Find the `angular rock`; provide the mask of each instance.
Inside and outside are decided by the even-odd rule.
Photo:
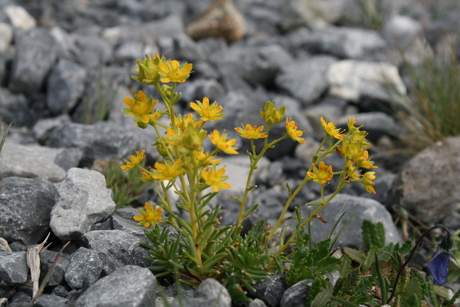
[[[10,142],[7,141],[4,145],[0,157],[0,177],[4,178],[12,176],[27,177],[40,177],[53,182],[60,181],[64,179],[66,172],[64,169],[55,162],[57,157],[65,151],[62,149],[56,149],[34,145],[23,145]],[[73,167],[77,165],[79,161],[75,161]],[[22,157],[19,164],[18,157]]]
[[[97,230],[95,231],[91,231],[83,235],[82,239],[86,244],[88,248],[96,252],[103,263],[103,270],[105,274],[109,274],[118,268],[124,265],[138,265],[146,267],[152,264],[143,257],[149,257],[149,254],[147,250],[139,245],[141,238],[119,230]],[[144,238],[144,239],[145,243],[146,241],[151,242]]]
[[[105,177],[100,172],[83,169],[73,168],[67,172],[67,175],[59,187],[56,199],[56,205],[52,208],[50,226],[56,236],[63,240],[79,239],[81,235],[89,231],[94,223],[107,219],[109,215],[113,212],[116,206],[112,199],[109,191],[106,187]]]
[[[295,284],[288,288],[284,293],[282,299],[280,303],[280,307],[286,307],[306,305],[305,304],[309,291],[309,287],[310,288],[314,281],[314,280],[310,279],[306,279]]]
[[[287,287],[284,275],[275,275],[263,280],[257,282],[254,286],[256,293],[249,293],[250,295],[260,299],[269,307],[274,307],[279,306],[284,292],[286,291]]]
[[[64,278],[64,273],[68,265],[69,265],[70,259],[69,255],[62,253],[60,256],[58,252],[47,250],[43,250],[45,251],[40,252],[40,271],[41,275],[40,280],[44,279],[51,269],[55,260],[57,259],[53,269],[52,273],[48,282],[46,286],[55,286],[59,285],[63,282]]]
[[[53,36],[51,36],[47,30],[40,28],[35,28],[25,31],[17,32],[15,36],[16,53],[12,68],[12,71],[9,86],[11,90],[29,95],[40,91],[43,87],[47,76],[51,70],[57,57],[57,44]]]
[[[47,96],[47,105],[49,110],[54,114],[68,113],[74,106],[83,93],[86,74],[86,71],[80,66],[74,63],[64,59],[61,59],[53,69],[48,79]]]
[[[460,157],[458,154],[460,151],[460,137],[451,137],[436,143],[422,151],[405,164],[403,168],[396,178],[393,187],[393,194],[395,203],[403,207],[416,217],[425,223],[431,224],[439,222],[455,211],[460,200],[460,191],[457,187],[457,183],[456,178],[460,178]]]
[[[386,244],[402,242],[399,232],[394,225],[390,214],[384,206],[374,200],[340,193],[318,213],[328,222],[324,223],[316,219],[311,222],[312,240],[315,243],[328,237],[339,217],[345,212],[344,216],[335,230],[340,229],[345,222],[355,213],[350,223],[346,226],[334,245],[336,247],[352,246],[358,248],[365,249],[361,228],[363,221],[367,219],[375,223],[380,222],[384,225],[386,233]]]
[[[300,61],[295,62],[288,66],[282,68],[280,72],[276,77],[275,81],[276,85],[285,90],[293,97],[299,100],[305,105],[311,104],[325,92],[329,85],[326,73],[330,71],[330,67],[337,61],[333,58],[328,56],[316,56]]]
[[[15,286],[23,284],[27,281],[29,270],[26,259],[26,252],[0,252],[0,286]]]
[[[0,194],[0,236],[9,241],[19,241],[24,244],[33,244],[41,242],[49,230],[50,213],[55,203],[56,187],[50,182],[41,178],[36,178],[32,179],[15,177],[10,177],[2,179]]]
[[[0,119],[2,122],[9,123],[13,122],[15,127],[23,126],[29,123],[28,120],[29,119],[28,104],[27,98],[22,93],[16,94],[5,88],[0,88]]]
[[[65,123],[57,129],[54,129],[49,136],[49,143],[51,147],[68,148],[80,148],[83,152],[82,165],[92,165],[94,160],[102,160],[126,158],[133,153],[134,149],[139,148],[145,148],[140,146],[137,135],[127,132],[124,128],[111,123],[104,122],[91,125],[86,125],[74,123]]]
[[[369,62],[361,62],[353,60],[344,60],[335,63],[330,66],[327,72],[327,81],[330,85],[329,94],[333,96],[337,96],[347,100],[356,101],[362,96],[367,96],[387,101],[392,100],[388,92],[391,88],[401,94],[406,94],[406,88],[400,76],[396,67],[388,63],[382,62],[377,63]]]
[[[0,22],[0,52],[5,52],[10,45],[12,41],[13,35],[13,31],[10,25],[6,23]]]
[[[423,37],[423,27],[421,23],[407,16],[396,15],[391,17],[384,25],[381,32],[383,37],[388,43],[390,47],[402,50],[409,48],[415,41],[417,39]]]
[[[113,213],[112,217],[113,228],[118,229],[130,234],[140,237],[145,238],[145,231],[144,227],[140,227],[137,223],[133,218],[134,216],[139,215],[139,211],[134,208],[120,208]]]
[[[201,283],[195,291],[195,297],[204,297],[210,303],[214,306],[223,307],[231,307],[231,298],[226,288],[222,285],[216,280],[212,278],[208,278]]]
[[[87,289],[92,285],[98,280],[103,268],[103,263],[100,259],[97,253],[93,250],[88,249],[81,246],[78,250],[73,253],[70,259],[70,262],[66,269],[65,274],[65,279],[68,285],[73,289]]]
[[[69,300],[66,298],[51,294],[42,294],[34,303],[34,307],[61,307],[68,306]]]
[[[99,280],[88,289],[79,297],[75,303],[75,307],[94,307],[98,306],[115,307],[119,306],[134,307],[145,307],[154,306],[154,302],[156,297],[156,280],[154,275],[146,268],[142,268],[132,265],[127,265],[118,269],[109,275]]]
[[[10,20],[10,21],[14,28],[18,29],[19,30],[28,30],[36,27],[37,23],[35,19],[21,6],[13,5],[9,5],[5,7],[4,6],[4,11]]]
[[[77,49],[75,50],[77,62],[85,67],[93,69],[101,66],[105,63],[109,62],[113,56],[113,51],[111,45],[106,41],[100,37],[93,35],[81,35],[79,34],[74,36]]]
[[[336,27],[331,26],[320,29],[315,29],[310,31],[305,29],[298,30],[298,32],[294,32],[290,37],[291,44],[297,48],[301,48],[315,54],[329,54],[339,58],[352,59],[358,59],[386,47],[386,42],[374,31],[358,28]]]

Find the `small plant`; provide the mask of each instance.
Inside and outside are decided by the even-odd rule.
[[[259,205],[247,203],[249,193],[257,187],[251,184],[253,174],[259,161],[265,153],[283,139],[289,138],[296,142],[304,143],[303,132],[292,118],[284,118],[285,107],[277,108],[274,102],[267,101],[259,112],[266,125],[255,126],[248,122],[235,129],[242,138],[249,139],[251,150],[247,152],[251,164],[243,197],[234,197],[239,203],[238,219],[234,225],[220,226],[220,207],[211,210],[209,204],[218,193],[232,187],[227,182],[226,169],[220,165],[221,161],[216,154],[238,154],[235,139],[229,139],[225,131],[208,131],[204,129],[207,122],[221,120],[224,116],[223,107],[205,97],[200,101],[190,103],[190,108],[196,112],[198,117],[191,113],[177,115],[175,106],[181,95],[176,89],[176,85],[187,80],[193,68],[192,64],[184,64],[156,55],[137,61],[139,75],[132,77],[143,84],[154,86],[166,106],[165,110],[155,109],[157,101],[140,91],[131,98],[125,98],[125,116],[132,115],[137,126],[144,129],[150,126],[156,131],[157,137],[154,145],[162,158],[151,167],[142,165],[145,151],[137,151],[121,168],[125,171],[140,170],[141,180],[153,184],[158,196],[158,204],[152,205],[147,203],[144,209],[140,209],[141,216],[134,217],[139,224],[148,227],[146,235],[152,244],[143,244],[150,252],[153,272],[165,282],[173,283],[178,275],[179,282],[195,287],[207,278],[215,278],[227,288],[234,301],[248,302],[247,291],[254,292],[253,284],[277,272],[282,273],[285,269],[285,264],[291,261],[301,264],[303,252],[301,248],[291,256],[288,248],[297,242],[303,247],[310,240],[303,230],[314,218],[322,219],[319,213],[340,191],[352,182],[361,182],[369,193],[374,193],[375,172],[369,171],[363,174],[359,170],[375,168],[368,154],[370,144],[366,139],[366,132],[355,126],[356,119],[349,118],[347,131],[338,130],[333,123],[321,118],[322,125],[326,132],[326,136],[313,157],[313,161],[298,188],[293,190],[286,184],[288,199],[278,220],[273,227],[260,220],[246,235],[242,235],[242,223]],[[285,238],[286,229],[283,225],[288,208],[305,185],[311,181],[320,185],[321,199],[307,204],[316,209],[306,218],[297,213],[298,230]],[[315,254],[310,250],[308,261],[316,261],[324,257],[330,268],[312,272],[314,276],[330,271],[338,261],[327,257],[330,242],[317,247]],[[329,154],[339,154],[343,159],[343,169],[338,171],[322,160]],[[277,139],[270,139],[271,126],[284,123],[287,134]],[[325,196],[325,186],[334,177],[339,178],[335,191],[329,196]],[[279,247],[273,252],[269,250],[268,243],[277,232],[281,232]],[[209,152],[205,151],[202,143],[207,137],[215,147]],[[188,213],[188,218],[180,217],[173,209],[173,204]],[[174,204],[170,193],[176,193],[178,200]],[[159,222],[168,222],[169,226],[160,227]],[[170,235],[172,228],[179,236]],[[255,142],[260,142],[262,146],[256,147]]]
[[[355,0],[355,3],[358,7],[360,11],[361,24],[363,27],[375,30],[379,30],[389,18],[391,14],[391,8],[387,2],[383,0]]]
[[[452,47],[449,59],[442,59],[438,61],[433,57],[426,57],[419,68],[406,62],[407,69],[413,89],[411,96],[404,96],[402,100],[405,106],[404,110],[400,110],[396,113],[410,133],[410,137],[405,139],[410,147],[416,148],[420,150],[446,137],[460,135],[460,123],[458,119],[460,118],[460,89],[458,85],[460,82],[460,70],[455,52],[455,47]]]
[[[106,179],[106,183],[107,187],[111,189],[113,194],[113,199],[116,204],[116,208],[126,207],[141,196],[145,190],[150,184],[141,180],[140,180],[139,176],[133,172],[126,173],[121,170],[119,161],[115,160],[109,160],[103,170],[103,174],[105,175]]]

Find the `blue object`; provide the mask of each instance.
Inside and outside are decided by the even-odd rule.
[[[448,267],[450,263],[450,259],[451,255],[449,253],[445,252],[441,252],[432,259],[429,264],[429,269],[433,277],[435,282],[440,286],[444,285],[447,281],[448,271]]]

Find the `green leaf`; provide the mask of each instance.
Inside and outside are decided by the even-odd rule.
[[[351,258],[346,254],[341,257],[342,262],[339,269],[339,273],[342,278],[347,276],[350,272],[352,268],[351,263]]]
[[[375,224],[368,220],[364,220],[362,226],[362,233],[364,242],[367,250],[370,250],[374,246],[379,250],[385,246],[385,230],[383,224],[379,222]]]
[[[326,305],[330,300],[332,296],[333,292],[333,286],[331,285],[332,286],[327,286],[324,290],[317,294],[314,300],[312,301],[311,306],[312,307],[322,307]]]
[[[352,260],[360,264],[363,262],[364,258],[363,253],[360,251],[356,249],[348,247],[344,247],[343,249],[345,254],[349,256],[351,259]]]

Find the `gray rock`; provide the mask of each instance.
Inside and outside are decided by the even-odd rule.
[[[397,135],[401,128],[396,122],[394,118],[387,114],[382,112],[369,112],[365,113],[360,113],[356,115],[359,121],[355,124],[358,126],[365,125],[362,129],[369,133],[366,138],[372,142],[376,142],[380,138],[383,136],[392,136]],[[338,123],[335,127],[342,129],[347,129],[348,117],[354,117],[351,115],[339,118]]]
[[[0,194],[0,236],[9,241],[19,241],[24,244],[33,244],[41,242],[49,230],[50,212],[55,203],[56,187],[50,182],[41,178],[36,178],[32,179],[15,177],[3,178],[1,185],[2,187]]]
[[[55,161],[64,151],[63,149],[56,149],[34,145],[23,145],[10,142],[7,141],[4,145],[0,157],[0,177],[8,177],[12,176],[27,177],[40,177],[53,182],[60,181],[64,179],[66,172],[62,167],[58,165]],[[74,161],[72,166],[76,166],[79,161]],[[22,158],[19,164],[17,160],[20,155]]]
[[[216,280],[212,278],[208,278],[201,283],[195,291],[195,297],[202,297],[206,299],[208,303],[214,306],[219,307],[231,307],[231,299],[227,289]]]
[[[93,35],[74,35],[77,50],[75,50],[77,62],[85,67],[92,69],[99,67],[108,62],[112,60],[113,54],[112,48],[110,44],[106,41],[100,37]]]
[[[254,286],[256,293],[250,293],[250,295],[260,299],[269,307],[274,307],[279,306],[284,292],[286,291],[287,287],[284,275],[275,275],[263,280],[257,282]]]
[[[91,231],[83,235],[82,239],[90,249],[96,251],[103,264],[103,270],[105,274],[109,274],[118,268],[124,265],[138,265],[146,267],[152,264],[143,257],[149,257],[148,251],[139,245],[140,238],[120,230],[97,230],[95,231]],[[143,241],[148,241],[145,237]]]
[[[115,307],[121,306],[132,307],[147,307],[154,306],[154,302],[156,297],[156,281],[155,276],[151,273],[149,269],[130,265],[126,265],[113,272],[113,273],[99,280],[82,294],[75,303],[75,307],[94,307],[98,306]]]
[[[247,305],[249,307],[266,307],[267,305],[261,300],[257,298],[252,301],[252,302]]]
[[[82,247],[73,253],[70,259],[70,262],[66,269],[64,277],[68,285],[73,289],[81,289],[85,290],[95,283],[98,279],[102,271],[103,263],[95,251]]]
[[[42,119],[38,120],[32,128],[32,133],[33,131],[34,136],[38,141],[41,144],[46,144],[48,141],[49,135],[53,129],[54,129],[60,126],[65,122],[69,122],[71,121],[70,117],[66,114],[64,114],[57,117],[51,118]]]
[[[204,60],[206,56],[204,50],[202,50],[201,46],[191,39],[190,36],[184,33],[178,33],[174,38],[173,42],[174,46],[174,58],[187,61],[192,63],[199,60]]]
[[[38,28],[25,31],[17,32],[15,36],[16,55],[13,63],[11,76],[9,86],[10,90],[30,95],[39,91],[43,88],[47,76],[51,70],[57,57],[57,43],[47,30]]]
[[[212,80],[198,79],[186,83],[180,84],[177,88],[178,91],[182,92],[182,98],[187,104],[196,100],[202,101],[203,97],[207,97],[210,101],[211,104],[222,95],[224,94],[224,89],[222,85],[216,80]]]
[[[29,270],[27,265],[26,258],[26,252],[0,252],[0,286],[15,286],[20,285],[26,282],[27,280]]]
[[[64,307],[68,306],[69,300],[66,298],[51,294],[42,294],[34,303],[34,307]]]
[[[393,187],[393,194],[395,203],[405,208],[416,217],[425,223],[437,223],[448,216],[455,211],[460,200],[460,191],[456,186],[456,178],[460,178],[460,157],[457,152],[460,152],[460,137],[450,137],[427,148],[408,161],[396,178]]]
[[[323,28],[338,21],[343,13],[346,1],[340,0],[294,0],[289,3],[292,8],[298,15],[299,20],[298,22],[309,27],[314,28]]]
[[[67,175],[59,187],[56,199],[56,205],[52,208],[50,226],[56,236],[63,240],[68,240],[77,239],[83,234],[89,231],[94,223],[104,220],[113,212],[116,206],[112,199],[109,191],[106,187],[105,177],[100,172],[75,168],[71,168],[67,173]]]
[[[351,246],[364,249],[365,248],[361,232],[361,228],[363,220],[369,220],[375,223],[380,222],[384,225],[386,232],[386,245],[391,242],[396,243],[401,242],[400,234],[394,225],[390,214],[383,205],[374,200],[340,193],[318,213],[328,222],[324,223],[316,219],[311,222],[312,240],[315,243],[328,237],[339,217],[345,212],[344,216],[335,230],[340,229],[347,220],[355,213],[350,223],[346,226],[341,234],[338,238],[334,246],[337,247]],[[306,217],[306,213],[302,213]]]
[[[27,107],[28,109],[28,102],[26,97],[22,93],[15,94],[7,89],[3,88],[0,88],[0,119],[2,122],[9,123],[14,122],[15,127],[26,125],[28,114]]]
[[[83,93],[84,87],[84,83],[86,75],[86,71],[80,66],[74,63],[64,59],[61,59],[53,69],[48,79],[47,96],[47,105],[49,110],[54,114],[68,113],[77,103],[77,102]]]
[[[86,125],[74,123],[65,123],[57,129],[54,129],[49,136],[49,144],[51,147],[68,148],[80,148],[83,152],[83,156],[81,164],[91,166],[94,160],[101,160],[126,158],[133,153],[133,149],[142,148],[137,136],[130,133],[123,128],[112,123],[103,122],[92,125]]]
[[[323,94],[328,87],[328,82],[326,76],[326,74],[330,66],[337,62],[334,58],[326,56],[318,56],[299,61],[282,68],[280,72],[276,77],[275,82],[277,86],[286,91],[293,97],[299,100],[305,105],[311,104]]]
[[[57,257],[57,260],[49,280],[46,286],[56,286],[62,283],[64,279],[64,273],[66,269],[69,264],[70,259],[69,255],[64,253],[60,254],[60,256],[58,252],[47,250],[43,250],[45,251],[40,252],[40,269],[41,275],[40,280],[43,280],[45,276],[49,273],[54,262]]]
[[[394,89],[398,94],[406,94],[406,88],[398,72],[398,68],[386,62],[361,62],[353,60],[344,60],[331,64],[327,72],[327,79],[330,86],[329,92],[331,95],[340,97],[347,100],[357,101],[362,96],[367,96],[380,99],[389,102],[392,98],[389,93],[389,89]]]
[[[137,224],[133,217],[140,214],[138,210],[134,208],[121,208],[116,210],[111,217],[114,229],[118,229],[133,235],[143,238],[145,238],[145,228],[138,225]]]
[[[114,57],[114,60],[121,63],[125,62],[129,63],[133,63],[144,54],[144,44],[139,42],[126,42],[121,45],[116,49]]]
[[[306,279],[295,284],[287,289],[284,293],[282,299],[280,303],[280,307],[302,306],[305,305],[307,296],[309,292],[309,288],[313,283],[314,280],[310,279]]]
[[[385,41],[374,31],[358,28],[336,27],[332,27],[310,30],[302,29],[297,33],[295,32],[290,36],[291,44],[297,48],[302,48],[312,53],[325,54],[329,54],[339,58],[359,59],[371,53],[386,47]]]
[[[409,48],[415,41],[417,39],[423,37],[423,27],[421,23],[407,16],[396,15],[391,17],[384,25],[381,32],[384,39],[386,40],[390,47],[402,50]]]

